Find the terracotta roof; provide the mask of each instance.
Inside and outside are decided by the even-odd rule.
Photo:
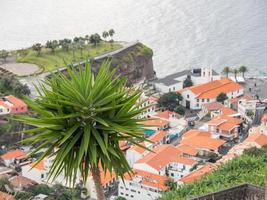
[[[157,127],[161,127],[165,126],[169,124],[169,121],[164,120],[160,119],[150,119],[142,122],[145,126],[149,127],[149,126],[153,127],[151,126]]]
[[[0,101],[0,106],[2,106],[8,109],[10,107],[6,104],[5,103],[5,102],[1,100]]]
[[[152,150],[154,151],[147,154],[147,155],[137,161],[136,163],[145,163],[150,166],[157,170],[159,170],[164,167],[170,163],[174,162],[177,163],[181,163],[187,165],[193,165],[197,163],[198,162],[192,159],[186,158],[181,157],[181,153],[177,148],[172,145],[169,145],[165,144],[159,146]]]
[[[11,103],[15,106],[21,107],[26,106],[27,106],[23,101],[19,99],[12,95],[7,96],[5,98]]]
[[[211,138],[210,137],[196,136],[197,137],[183,138],[180,142],[180,144],[185,145],[186,145],[199,149],[204,149],[215,150],[219,150],[217,149],[225,143],[225,141],[224,140]]]
[[[217,102],[213,102],[211,103],[207,103],[202,105],[202,107],[203,107],[208,110],[210,111],[214,110],[218,110],[222,108],[224,105],[221,103]]]
[[[112,173],[108,172],[105,173],[104,171],[101,171],[100,175],[101,181],[101,183],[103,186],[107,184],[113,180],[113,179],[117,177],[115,172],[113,171]]]
[[[177,146],[177,149],[183,153],[186,154],[193,156],[196,156],[198,152],[196,148],[186,145],[181,144]]]
[[[134,169],[133,174],[125,173],[124,178],[126,180],[131,181],[129,180],[134,180],[135,177],[141,178],[139,182],[139,184],[145,185],[162,190],[167,190],[168,188],[168,186],[166,184],[168,180],[168,177],[154,174],[150,173],[145,171],[139,170]]]
[[[12,150],[6,153],[1,156],[2,159],[18,159],[26,156],[27,154],[27,153],[21,150]]]
[[[192,129],[188,131],[182,135],[182,139],[183,137],[184,139],[198,136],[207,137],[211,137],[211,133],[207,132],[208,131],[203,131],[195,129]]]
[[[225,131],[229,131],[231,130],[242,123],[242,120],[237,118],[232,117],[225,115],[222,115],[215,117],[212,119],[206,124],[211,125],[217,126],[217,128],[218,128]]]
[[[159,99],[159,98],[151,96],[147,99],[151,102],[157,103]]]
[[[15,177],[11,177],[9,180],[10,183],[13,187],[18,188],[22,187],[23,188],[29,187],[33,185],[38,184],[36,182],[28,178],[21,176],[13,176]]]
[[[37,169],[41,171],[45,170],[45,161],[43,160],[41,160],[36,166],[35,163],[31,163],[30,166],[32,168]]]
[[[149,140],[154,143],[160,141],[169,134],[165,131],[159,131],[157,132],[153,135],[149,137]]]
[[[13,196],[8,194],[1,191],[0,192],[0,200],[14,200]]]
[[[204,175],[213,171],[214,167],[212,164],[206,164],[204,165],[200,168],[196,170],[184,177],[179,180],[181,182],[186,183],[190,183],[195,181],[201,179]]]
[[[238,103],[239,99],[240,98],[235,97],[237,98],[233,98],[229,100],[231,103]]]
[[[238,114],[237,113],[237,112],[230,108],[225,106],[224,106],[219,110],[221,110],[221,114],[224,115],[229,115],[227,116],[232,115]]]
[[[119,145],[121,150],[124,151],[130,148],[130,144],[129,146],[126,141],[119,141]]]
[[[243,142],[254,142],[261,146],[267,145],[267,136],[261,133],[253,133],[255,134],[250,134],[247,139]]]
[[[189,87],[185,89],[189,90],[194,93],[197,97],[199,99],[215,98],[222,92],[227,94],[227,93],[235,91],[242,89],[242,86],[228,78],[226,78],[224,79],[212,81],[208,83],[198,85]]]
[[[132,145],[129,150],[132,150],[137,152],[141,154],[142,154],[147,150],[137,145]],[[141,143],[140,144],[140,145],[145,146],[144,142],[143,142]]]
[[[267,122],[267,114],[264,114],[261,120],[263,122]]]
[[[179,118],[179,114],[178,113],[167,110],[168,111],[159,112],[153,116],[158,117],[163,119],[167,119],[167,120],[173,115],[177,118]]]

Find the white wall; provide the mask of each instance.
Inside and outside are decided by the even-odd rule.
[[[120,180],[119,185],[118,192],[118,196],[121,196],[127,199],[128,200],[149,200],[158,199],[160,196],[161,198],[161,192],[159,189],[144,185],[142,185],[137,182],[126,180],[125,181],[125,185],[122,180]]]
[[[134,169],[138,169],[144,171],[145,171],[155,174],[159,175],[160,173],[159,171],[153,168],[147,164],[145,163],[135,163],[133,166]]]
[[[133,167],[133,164],[142,157],[142,154],[138,152],[134,151],[136,150],[128,149],[126,152],[126,158],[130,166]]]
[[[158,92],[162,93],[175,92],[175,91],[183,89],[183,82],[177,81],[178,82],[172,85],[168,86],[167,86],[161,83],[155,83],[155,88]]]
[[[47,173],[46,175],[45,171],[36,169],[37,168],[32,168],[32,170],[30,165],[25,165],[27,166],[22,166],[22,176],[23,176],[30,179],[35,181],[36,182],[40,184],[45,182],[44,181],[47,179]]]

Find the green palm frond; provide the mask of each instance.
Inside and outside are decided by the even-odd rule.
[[[141,95],[139,91],[130,90],[125,87],[126,83],[126,79],[117,75],[115,70],[110,70],[110,60],[103,63],[96,77],[92,72],[89,62],[85,63],[85,68],[74,69],[69,66],[66,75],[60,73],[42,83],[37,87],[40,96],[35,100],[28,99],[26,100],[31,109],[37,113],[37,117],[21,116],[14,118],[17,120],[36,128],[24,131],[24,133],[37,133],[24,141],[24,143],[37,144],[41,144],[32,154],[44,147],[49,147],[38,160],[39,161],[48,156],[54,156],[54,160],[49,173],[52,180],[55,179],[62,171],[69,183],[74,183],[79,171],[85,183],[91,167],[101,166],[105,172],[110,172],[115,171],[118,176],[122,177],[125,172],[131,170],[119,145],[119,141],[124,140],[136,144],[145,140],[141,120],[136,117],[144,110],[139,108],[137,101]]]

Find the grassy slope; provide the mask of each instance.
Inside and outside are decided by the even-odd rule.
[[[213,192],[214,192],[234,186],[245,183],[251,183],[256,185],[263,186],[266,178],[267,172],[267,148],[263,148],[265,149],[259,150],[252,149],[249,151],[253,153],[247,153],[223,165],[218,169],[212,173],[206,176],[199,181],[181,186],[180,188],[174,191],[169,191],[163,195],[162,200],[175,200],[190,199],[190,197],[196,197]]]
[[[54,70],[55,69],[59,67],[65,66],[65,62],[68,64],[72,62],[78,61],[86,58],[91,57],[98,55],[117,49],[121,47],[122,46],[114,42],[113,47],[108,43],[102,42],[96,47],[95,47],[91,45],[86,45],[85,49],[83,51],[83,55],[81,58],[81,54],[79,49],[76,50],[73,58],[73,53],[71,50],[68,52],[64,52],[63,50],[59,49],[56,50],[55,54],[52,54],[49,49],[47,49],[43,48],[40,56],[37,56],[37,52],[36,52],[31,49],[29,49],[19,55],[17,55],[17,61],[19,62],[32,63],[42,67],[46,71]]]

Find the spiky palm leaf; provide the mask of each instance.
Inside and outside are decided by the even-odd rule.
[[[85,182],[92,167],[98,167],[100,164],[105,172],[114,170],[118,176],[122,177],[125,172],[131,170],[119,146],[119,141],[124,140],[128,141],[134,144],[145,140],[143,134],[143,129],[140,123],[141,120],[135,117],[143,111],[136,103],[140,96],[140,92],[127,89],[125,86],[126,82],[126,78],[120,77],[115,75],[115,70],[109,70],[110,62],[105,62],[100,69],[96,77],[92,74],[89,62],[87,62],[84,69],[75,70],[68,67],[67,75],[61,74],[55,76],[41,84],[38,88],[40,97],[35,100],[27,100],[28,105],[38,114],[38,117],[19,116],[14,119],[24,123],[36,127],[23,133],[39,133],[23,141],[25,143],[36,144],[40,144],[32,154],[47,146],[49,148],[39,157],[38,162],[48,156],[53,156],[55,157],[49,173],[53,181],[62,171],[69,183],[74,183],[79,170]]]

